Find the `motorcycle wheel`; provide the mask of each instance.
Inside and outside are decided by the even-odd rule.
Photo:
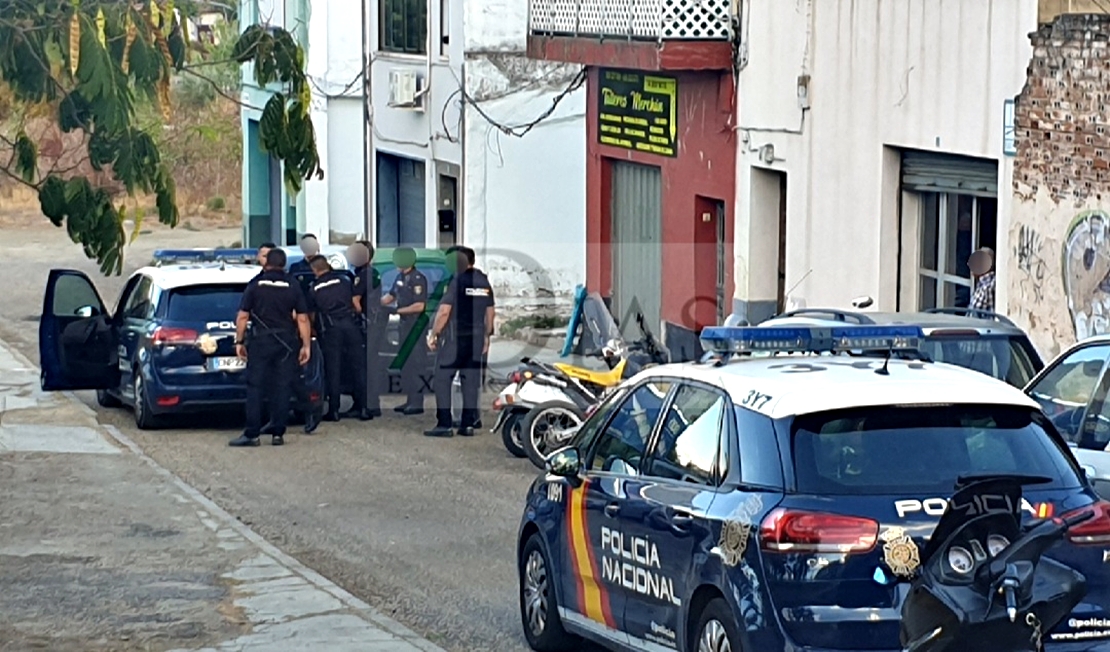
[[[522,424],[525,414],[519,411],[507,416],[501,427],[501,434],[503,443],[505,447],[514,457],[523,458],[528,457],[521,440]]]
[[[562,429],[575,427],[581,424],[584,419],[584,413],[576,406],[560,401],[552,401],[533,408],[524,419],[521,428],[521,440],[528,457],[537,468],[544,469],[546,456],[555,449],[547,439],[552,428]]]

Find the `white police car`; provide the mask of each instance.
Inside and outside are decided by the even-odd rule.
[[[1031,519],[1058,516],[1094,505],[1097,516],[1074,530],[1049,555],[1085,574],[1089,594],[1047,639],[1047,650],[1110,650],[1110,605],[1110,503],[1100,502],[1053,425],[1021,390],[974,371],[919,359],[920,328],[900,326],[845,326],[834,328],[709,328],[702,335],[712,361],[651,367],[623,384],[586,419],[568,448],[555,452],[529,491],[519,532],[518,559],[521,619],[527,640],[535,651],[575,650],[580,636],[623,650],[720,652],[790,650],[899,650],[900,609],[924,548],[960,477],[1002,474],[1042,475],[1051,481],[1027,488],[1025,509]],[[999,542],[987,541],[968,559],[949,560],[967,573],[996,550]]]
[[[160,264],[138,269],[128,280],[113,309],[106,306],[91,280],[78,270],[51,269],[44,299],[39,338],[43,390],[94,389],[102,406],[113,407],[125,404],[132,407],[138,428],[158,428],[165,415],[240,406],[246,397],[245,363],[234,352],[235,322],[243,290],[260,271],[257,265],[242,264],[239,249],[221,255],[217,250],[200,250],[204,252],[168,251],[156,254]],[[312,402],[319,403],[322,392],[322,357],[317,347],[304,374]]]

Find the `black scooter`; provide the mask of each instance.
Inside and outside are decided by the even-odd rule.
[[[924,551],[921,573],[912,585],[902,606],[901,643],[906,652],[1043,652],[1043,638],[1068,615],[1086,594],[1086,581],[1082,574],[1042,555],[1072,527],[1093,517],[1095,512],[1088,510],[1066,519],[1054,518],[1022,526],[1022,486],[1049,482],[1047,478],[1020,476],[960,478],[957,490]]]

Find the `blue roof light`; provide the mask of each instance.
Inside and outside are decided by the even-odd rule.
[[[701,339],[703,349],[710,352],[725,353],[778,352],[832,353],[869,350],[898,351],[919,351],[923,333],[918,326],[859,326],[847,325],[833,328],[807,327],[709,327],[702,330]]]
[[[165,264],[199,262],[253,263],[257,254],[256,249],[242,248],[229,248],[225,249],[164,249],[156,250],[153,254],[153,263],[158,264]]]

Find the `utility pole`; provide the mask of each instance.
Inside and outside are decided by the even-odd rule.
[[[372,113],[371,82],[371,67],[372,55],[370,41],[369,16],[367,6],[370,0],[360,0],[362,12],[362,93],[363,115],[362,125],[363,145],[363,166],[364,170],[363,189],[364,211],[364,229],[365,239],[377,245],[372,226],[372,216],[376,213],[371,202],[373,196],[372,189],[372,173],[373,167],[371,159],[373,152],[372,138],[373,130],[371,125]]]

